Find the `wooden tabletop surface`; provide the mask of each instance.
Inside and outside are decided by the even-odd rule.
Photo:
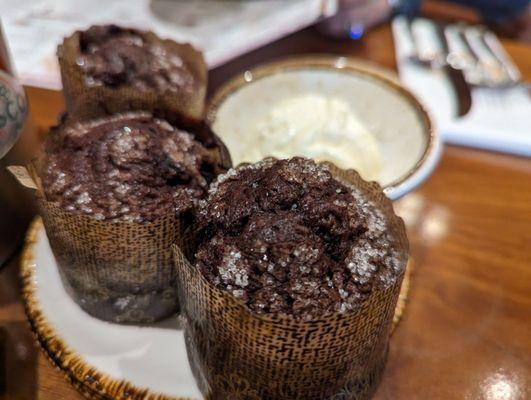
[[[379,400],[475,399],[496,400],[522,400],[531,398],[531,161],[517,157],[448,146],[436,171],[423,186],[396,203],[396,210],[406,220],[414,262],[412,289],[404,317],[392,339],[390,355],[384,378],[375,398]],[[33,345],[18,293],[17,260],[13,260],[0,273],[0,399],[35,399],[48,400],[81,398]],[[211,72],[211,90],[234,74],[250,66],[282,56],[300,53],[334,53],[364,58],[389,68],[395,68],[390,26],[383,26],[370,32],[359,42],[337,42],[324,39],[313,29],[307,29],[251,53]],[[34,123],[40,133],[53,123],[58,113],[64,109],[60,93],[27,88]],[[504,41],[505,46],[521,69],[527,80],[531,80],[531,48],[519,43]]]

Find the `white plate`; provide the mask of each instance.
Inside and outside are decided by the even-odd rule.
[[[189,366],[183,332],[179,327],[179,317],[174,317],[150,326],[124,326],[101,321],[85,313],[68,295],[64,289],[41,219],[37,217],[29,229],[21,265],[23,296],[28,318],[39,343],[52,362],[64,372],[73,385],[87,396],[102,399],[126,398],[168,400],[173,399],[202,399]],[[394,322],[395,326],[402,313],[409,286],[409,265],[397,305]]]
[[[268,114],[278,102],[303,95],[317,95],[338,99],[347,103],[356,117],[373,135],[382,158],[382,167],[377,179],[388,197],[394,200],[415,188],[430,175],[440,158],[441,142],[426,111],[410,92],[400,86],[392,73],[361,61],[345,57],[312,55],[290,58],[261,66],[244,72],[227,83],[215,94],[210,104],[207,120],[216,134],[222,138],[230,151],[235,154],[245,154],[243,147],[254,139],[245,137],[255,122]],[[236,160],[235,163],[254,160]],[[307,154],[289,154],[293,156]]]
[[[178,329],[179,325],[178,317],[174,317],[148,327],[118,325],[97,319],[84,312],[68,295],[63,287],[53,255],[41,221],[39,218],[34,223],[28,235],[22,271],[24,279],[24,296],[28,306],[27,310],[34,329],[42,342],[52,340],[59,346],[67,350],[68,356],[54,348],[44,349],[64,365],[59,365],[74,377],[95,390],[111,386],[110,381],[126,381],[138,388],[148,388],[150,392],[170,397],[202,399],[189,366],[184,339],[183,331]],[[92,368],[96,370],[97,374],[80,373],[81,370],[88,371]],[[71,359],[76,359],[77,367],[73,367]],[[35,312],[39,312],[39,319],[35,319]]]

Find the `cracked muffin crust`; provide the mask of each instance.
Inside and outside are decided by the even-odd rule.
[[[99,220],[149,222],[169,212],[183,213],[192,210],[200,199],[206,195],[209,182],[215,177],[216,163],[210,151],[190,133],[177,129],[163,120],[152,117],[149,113],[138,112],[124,114],[58,128],[47,137],[40,169],[42,183],[46,200],[57,203],[65,210],[90,215]]]
[[[334,312],[342,313],[355,308],[376,288],[390,286],[403,273],[401,255],[387,229],[384,214],[360,190],[334,178],[326,166],[307,159],[297,157],[286,160],[267,159],[258,163],[237,167],[220,176],[211,186],[208,197],[200,202],[198,217],[199,241],[194,263],[211,283],[245,302],[250,309],[257,313],[280,313],[307,320]]]
[[[143,31],[111,25],[96,25],[80,33],[80,53],[75,61],[85,75],[85,81],[89,86],[106,85],[112,87],[128,85],[137,90],[142,91],[153,89],[161,91],[167,90],[191,92],[195,90],[198,84],[198,79],[194,75],[192,69],[180,56],[166,47],[163,41],[150,40]]]

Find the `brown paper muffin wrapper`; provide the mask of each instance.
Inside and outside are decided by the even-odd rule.
[[[358,309],[342,314],[329,314],[313,321],[297,320],[285,315],[259,315],[254,313],[242,302],[211,284],[188,260],[195,249],[191,246],[174,246],[175,258],[183,312],[186,318],[186,337],[189,359],[200,388],[207,399],[256,400],[318,400],[369,399],[376,389],[386,362],[390,330],[403,276],[399,277],[392,285],[384,289],[374,289],[366,300],[360,304]],[[393,213],[391,202],[384,196],[379,184],[366,182],[354,171],[344,171],[328,163],[335,177],[362,190],[383,212],[399,249],[403,255],[401,262],[404,269],[407,261],[408,245],[403,221]]]
[[[63,43],[58,47],[57,53],[61,74],[64,95],[69,116],[77,120],[85,120],[121,112],[140,110],[149,111],[157,116],[182,127],[201,120],[205,110],[205,102],[207,83],[207,68],[201,52],[197,50],[189,44],[182,44],[169,40],[161,39],[151,32],[145,32],[145,39],[148,43],[161,42],[171,52],[180,56],[189,66],[197,82],[197,87],[190,91],[164,91],[152,90],[140,91],[126,85],[115,88],[103,85],[95,86],[87,85],[84,74],[75,61],[80,54],[80,32],[76,32],[72,35],[64,39]]]
[[[50,245],[56,259],[64,286],[74,301],[90,314],[102,319],[119,323],[150,323],[175,313],[178,309],[178,301],[175,270],[171,256],[171,245],[180,235],[186,222],[178,216],[169,214],[150,223],[118,222],[99,221],[89,216],[69,212],[39,196],[39,207]]]
[[[90,314],[101,319],[118,323],[150,323],[173,314],[179,310],[175,268],[171,248],[173,243],[182,242],[183,231],[192,223],[193,217],[190,213],[178,215],[171,212],[152,222],[146,223],[97,220],[91,216],[67,211],[56,204],[46,200],[39,175],[42,153],[29,167],[10,167],[10,171],[15,175],[21,184],[36,188],[39,209],[50,245],[56,259],[62,280],[67,291],[77,304]],[[227,149],[219,139],[215,138],[218,147],[209,149],[216,161],[216,174],[226,171],[232,165]]]

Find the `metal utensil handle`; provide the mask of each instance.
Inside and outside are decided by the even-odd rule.
[[[472,51],[478,59],[479,65],[484,76],[483,78],[487,86],[499,86],[504,84],[507,82],[508,78],[506,71],[498,60],[489,49],[483,40],[483,29],[475,26],[471,26],[466,28],[464,32],[465,37]]]
[[[418,58],[422,61],[425,62],[446,63],[446,59],[444,49],[437,31],[437,28],[433,22],[422,18],[417,18],[411,24],[411,31],[417,51]]]
[[[393,33],[394,41],[397,57],[401,59],[412,59],[417,58],[417,54],[414,41],[410,29],[409,22],[406,17],[400,16],[396,16],[392,23],[392,29]]]
[[[519,70],[505,50],[501,44],[498,38],[494,33],[490,31],[485,31],[483,37],[483,39],[487,47],[498,61],[503,67],[510,78],[515,83],[521,81],[521,74]]]

